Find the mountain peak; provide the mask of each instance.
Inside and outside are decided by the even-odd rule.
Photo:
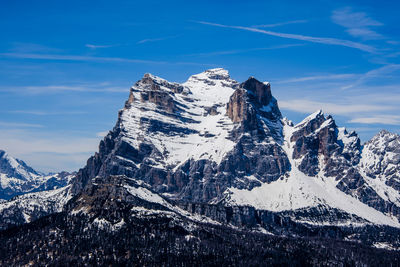
[[[207,81],[208,84],[211,85],[217,81],[222,81],[233,82],[237,82],[231,79],[228,71],[222,68],[215,68],[213,69],[209,69],[202,72],[198,74],[193,75],[188,79],[188,83],[190,81]]]
[[[311,124],[315,125],[311,128],[317,128],[325,121],[325,117],[323,111],[320,109],[311,114],[305,118],[299,123],[295,125],[296,128],[300,128],[306,126],[311,123]]]
[[[18,179],[27,181],[32,179],[41,174],[39,173],[32,168],[27,165],[24,161],[17,159],[9,155],[6,151],[2,150],[0,150],[0,173],[4,174],[9,177],[13,177]]]
[[[379,132],[368,141],[365,144],[366,146],[371,145],[375,146],[376,148],[380,147],[378,148],[384,149],[393,146],[398,147],[400,144],[400,137],[398,134],[390,132],[386,130],[382,130]],[[400,152],[400,148],[396,149]]]
[[[264,106],[268,105],[272,99],[271,89],[269,84],[267,85],[264,83],[259,81],[252,76],[240,85],[243,88],[247,90],[250,94],[250,96],[255,96],[255,103]]]
[[[148,89],[155,90],[165,89],[173,91],[174,93],[178,93],[182,92],[183,88],[180,84],[174,82],[170,82],[165,79],[161,78],[150,73],[146,73],[142,78],[142,79],[137,82],[132,88]]]
[[[229,71],[222,68],[215,68],[213,69],[209,69],[203,72],[206,75],[211,79],[221,80],[225,80],[230,78],[229,73]]]
[[[384,129],[380,131],[379,132],[376,136],[379,137],[396,138],[400,137],[399,136],[398,134],[390,132],[390,131]]]

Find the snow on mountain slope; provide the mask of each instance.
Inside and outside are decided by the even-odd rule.
[[[219,68],[191,76],[184,84],[173,83],[147,73],[131,89],[129,99],[121,111],[116,126],[101,142],[99,153],[88,160],[87,166],[80,171],[74,184],[75,191],[79,192],[86,182],[96,176],[123,175],[144,181],[156,192],[173,200],[193,202],[219,203],[223,200],[230,205],[252,205],[257,208],[273,211],[293,210],[311,207],[324,206],[354,214],[373,223],[392,225],[398,225],[397,188],[379,186],[363,174],[360,163],[363,159],[360,140],[355,132],[348,133],[345,128],[339,128],[331,116],[325,117],[322,111],[315,112],[294,127],[282,118],[277,101],[272,95],[269,83],[262,83],[252,77],[240,84],[230,78],[227,71]]]
[[[156,162],[161,169],[167,166],[175,167],[187,160],[192,158],[196,160],[203,159],[212,159],[218,163],[226,153],[232,149],[234,143],[226,139],[234,124],[225,115],[226,111],[225,106],[233,92],[232,87],[238,83],[230,79],[228,73],[221,69],[214,69],[191,77],[181,86],[148,74],[132,88],[131,93],[129,107],[122,112],[121,121],[121,127],[126,134],[124,139],[135,148],[139,149],[139,143],[153,144],[160,153]],[[144,101],[156,93],[153,101]],[[175,111],[176,115],[169,115],[164,111]],[[160,103],[153,103],[160,98]],[[154,92],[155,86],[158,91]]]
[[[0,203],[0,230],[13,225],[18,225],[30,222],[41,217],[57,212],[59,212],[63,209],[65,205],[72,197],[70,190],[70,185],[57,189],[39,192],[24,194],[6,202]]]
[[[0,198],[8,200],[15,196],[27,193],[54,189],[66,186],[69,181],[75,175],[65,172],[45,175],[36,171],[21,160],[14,158],[4,151],[0,151]]]
[[[332,177],[325,177],[322,173],[315,177],[311,177],[306,175],[297,168],[301,161],[290,158],[292,168],[288,176],[273,182],[264,184],[251,190],[242,190],[235,188],[229,188],[226,192],[227,197],[226,202],[232,205],[249,205],[261,209],[276,211],[294,210],[309,207],[316,207],[320,205],[324,205],[344,211],[350,214],[354,214],[375,224],[382,224],[396,227],[400,227],[400,224],[397,218],[390,217],[363,203],[357,199],[343,192],[336,187],[338,182]],[[294,144],[289,140],[296,128],[286,124],[284,128],[285,142],[283,148],[288,155],[293,155]],[[321,112],[318,111],[307,118],[298,125],[308,122]]]
[[[400,136],[384,130],[380,132],[364,145],[362,152],[359,169],[367,183],[377,192],[382,199],[389,201],[400,207]]]
[[[165,198],[151,190],[150,186],[141,181],[123,176],[112,176],[108,177],[97,177],[90,182],[83,192],[80,194],[72,205],[72,209],[70,213],[75,216],[79,214],[91,216],[94,224],[101,227],[107,225],[115,229],[118,225],[123,223],[123,219],[118,223],[113,223],[103,218],[103,214],[97,212],[104,207],[114,212],[112,209],[116,209],[113,203],[115,201],[124,203],[124,206],[131,205],[129,210],[130,216],[138,218],[148,218],[152,216],[162,216],[176,218],[183,217],[192,221],[203,223],[220,224],[208,217],[191,213],[179,207],[168,202]],[[108,205],[113,205],[111,210]]]
[[[18,179],[24,181],[29,181],[36,178],[40,176],[41,174],[37,172],[30,167],[26,165],[23,161],[16,159],[10,156],[7,152],[0,150],[0,173],[3,174],[3,177],[7,177],[6,176]],[[6,183],[2,178],[2,185]]]

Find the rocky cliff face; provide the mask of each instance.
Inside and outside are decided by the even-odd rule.
[[[372,208],[383,213],[376,216],[398,216],[398,193],[395,189],[398,171],[390,168],[393,177],[385,184],[385,188],[378,189],[368,180],[372,172],[365,172],[363,154],[369,146],[363,148],[355,132],[348,133],[344,128],[339,128],[331,116],[326,117],[320,110],[294,126],[283,119],[276,100],[272,95],[270,84],[260,82],[252,77],[242,83],[232,80],[224,69],[213,69],[191,77],[183,84],[171,83],[163,79],[147,74],[131,88],[130,95],[124,109],[120,111],[117,124],[100,144],[99,153],[89,159],[86,167],[79,171],[73,187],[76,193],[91,179],[97,176],[124,175],[140,180],[150,185],[152,189],[172,200],[207,203],[227,202],[236,205],[251,205],[259,209],[273,206],[275,210],[303,208],[328,203],[337,208],[353,213],[345,204],[334,205],[334,199],[342,195],[352,197],[357,200],[355,210]],[[333,187],[335,196],[328,196],[312,190],[313,186]],[[279,202],[275,197],[274,187],[284,201]],[[381,190],[390,192],[391,198],[382,197]],[[382,174],[382,169],[368,165],[370,169]],[[309,184],[304,187],[294,183]],[[295,191],[284,191],[288,187]],[[360,212],[355,214],[364,218]]]
[[[349,133],[343,128],[338,128],[335,122],[331,116],[325,117],[321,111],[313,114],[296,126],[290,141],[295,142],[293,154],[293,158],[300,161],[298,168],[304,173],[310,176],[322,176],[334,178],[337,183],[336,187],[347,194],[351,195],[370,206],[384,213],[399,216],[399,208],[397,200],[398,193],[393,191],[392,185],[396,185],[396,178],[389,175],[385,175],[383,169],[379,169],[376,165],[395,163],[395,153],[398,143],[396,143],[396,136],[387,132],[381,132],[363,147],[361,146],[359,138],[355,132]],[[384,185],[380,187],[369,178],[373,176],[374,171],[385,177]],[[394,153],[390,159],[384,160],[385,151],[393,151]],[[398,174],[395,169],[392,169],[392,174]],[[382,191],[388,192],[384,197]],[[376,151],[371,153],[371,149]]]
[[[364,145],[361,163],[361,168],[367,176],[373,179],[381,179],[387,185],[396,190],[400,190],[400,137],[398,134],[394,134],[384,130],[380,132]]]
[[[77,189],[87,180],[96,176],[115,175],[125,175],[142,180],[151,185],[158,192],[167,194],[173,199],[185,199],[204,202],[221,200],[227,187],[252,188],[264,182],[273,181],[284,175],[290,167],[287,157],[278,144],[282,130],[281,115],[276,100],[272,97],[269,84],[262,83],[253,78],[241,84],[231,79],[225,70],[215,69],[193,76],[185,84],[180,85],[146,74],[132,89],[124,110],[120,112],[117,125],[101,143],[99,153],[90,159],[87,166],[78,173]]]
[[[96,216],[103,213],[121,220],[123,211],[112,212],[121,208],[120,202],[127,202],[128,214],[136,207],[154,209],[156,206],[146,206],[133,195],[143,200],[156,199],[163,203],[156,208],[172,212],[177,216],[201,216],[222,224],[269,233],[311,237],[315,234],[344,239],[367,240],[371,246],[378,242],[388,242],[393,246],[397,242],[391,233],[400,227],[399,157],[400,137],[384,131],[362,146],[356,133],[337,126],[333,118],[318,111],[296,125],[281,116],[277,100],[272,96],[270,84],[261,82],[252,77],[242,83],[233,80],[225,69],[212,69],[190,77],[187,82],[180,84],[170,82],[147,73],[133,86],[123,109],[119,112],[116,125],[100,143],[99,150],[75,176],[70,186],[53,195],[59,202],[68,204],[37,212],[36,218],[55,211],[91,213],[83,207],[94,207]],[[34,208],[28,210],[23,198],[0,204],[0,210],[7,219],[9,225],[13,224],[12,211],[19,210],[19,219],[14,220],[15,225],[24,221],[24,215],[32,214]],[[374,234],[385,231],[381,240]],[[45,203],[47,196],[37,203]],[[103,203],[108,208],[102,212]]]

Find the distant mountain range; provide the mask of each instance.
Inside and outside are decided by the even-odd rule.
[[[147,73],[131,88],[129,97],[119,114],[116,125],[100,143],[98,152],[88,160],[86,166],[73,175],[65,175],[59,185],[47,185],[49,180],[21,162],[3,154],[0,169],[5,176],[3,188],[13,185],[13,194],[37,191],[57,186],[58,189],[27,194],[0,204],[0,237],[6,248],[0,254],[0,264],[25,264],[35,257],[41,257],[40,262],[51,264],[72,263],[94,264],[131,263],[153,265],[253,264],[360,265],[395,265],[400,263],[400,136],[383,130],[363,145],[356,133],[337,126],[334,119],[320,111],[315,112],[296,125],[282,116],[276,99],[272,96],[270,84],[251,77],[242,84],[232,79],[226,70],[217,68],[192,76],[184,84],[172,83]],[[47,181],[31,190],[15,186],[34,180]],[[23,243],[32,239],[31,254],[26,254]],[[33,247],[45,240],[47,245]]]

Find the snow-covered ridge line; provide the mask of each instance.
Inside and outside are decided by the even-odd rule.
[[[389,225],[395,227],[400,227],[398,219],[386,215],[350,196],[340,190],[336,187],[337,183],[332,177],[324,177],[324,175],[319,175],[316,177],[310,177],[299,171],[297,161],[290,158],[292,168],[289,176],[270,183],[263,183],[262,185],[251,190],[243,190],[235,188],[230,188],[226,191],[227,201],[233,205],[249,205],[261,210],[281,211],[294,210],[310,207],[316,207],[320,205],[324,205],[341,210],[350,214],[354,214],[375,224]],[[286,124],[284,128],[285,142],[283,147],[288,155],[293,155],[293,143],[289,140],[296,128]],[[317,112],[312,117],[321,113]]]

